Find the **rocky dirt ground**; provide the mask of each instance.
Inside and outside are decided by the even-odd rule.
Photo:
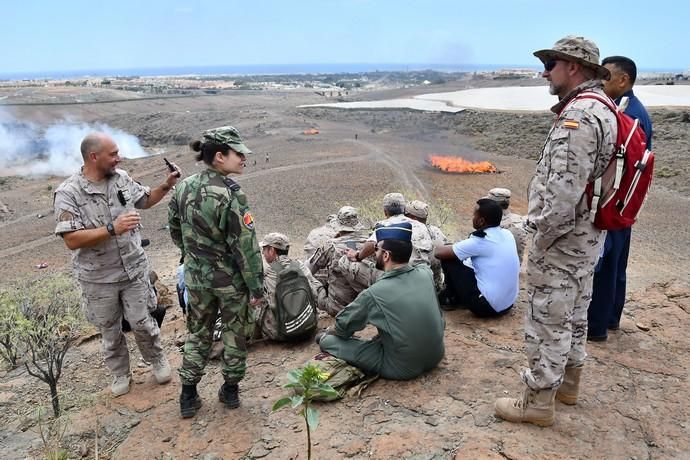
[[[446,356],[439,368],[411,382],[376,381],[359,396],[319,406],[322,421],[314,436],[314,458],[506,458],[517,459],[586,458],[685,458],[690,448],[688,328],[690,321],[690,252],[687,247],[690,204],[688,197],[687,112],[682,110],[653,111],[658,167],[657,184],[634,231],[629,272],[629,297],[622,327],[607,343],[590,345],[581,401],[575,408],[558,404],[556,425],[544,428],[505,423],[492,416],[495,398],[520,391],[517,373],[524,364],[522,323],[524,292],[513,314],[498,320],[477,320],[464,311],[446,313]],[[185,144],[204,129],[232,122],[258,154],[238,180],[250,198],[260,235],[279,230],[293,238],[293,255],[299,255],[306,233],[342,204],[370,204],[388,191],[405,190],[409,197],[447,204],[453,212],[450,236],[458,239],[467,233],[474,200],[496,185],[513,189],[516,212],[525,212],[527,184],[550,121],[547,113],[517,114],[468,111],[454,115],[396,111],[348,111],[294,108],[299,104],[320,102],[317,95],[261,92],[216,96],[72,105],[14,106],[11,112],[19,119],[44,123],[67,117],[88,122],[97,120],[139,136],[145,148],[161,150],[189,175],[199,170]],[[214,361],[199,388],[205,405],[193,420],[181,420],[178,406],[179,382],[158,386],[132,346],[134,384],[128,396],[111,398],[108,376],[101,359],[97,336],[71,350],[59,385],[66,412],[63,443],[75,457],[94,458],[97,441],[100,458],[129,459],[306,458],[304,426],[297,415],[287,410],[271,414],[271,404],[282,395],[286,372],[303,363],[318,351],[315,344],[282,345],[261,343],[251,346],[247,376],[241,385],[242,407],[231,412],[220,407],[215,393],[222,380]],[[69,270],[69,252],[53,234],[52,193],[63,177],[34,178],[0,177],[0,279],[8,281]],[[0,449],[4,459],[40,458],[43,447],[35,408],[49,404],[47,388],[20,369],[0,371]],[[164,284],[171,287],[178,255],[167,234],[165,205],[144,212],[144,236],[153,240],[148,252]],[[493,161],[502,173],[476,176],[442,174],[426,167],[424,160],[430,152]],[[122,166],[145,185],[162,181],[165,170],[160,156],[125,161]],[[163,326],[163,340],[174,368],[181,362],[175,343],[184,337],[184,319],[173,305]],[[304,136],[302,130],[318,127],[320,135]],[[43,271],[35,267],[41,261],[49,264]],[[118,100],[110,91],[103,99]],[[333,321],[323,317],[321,327]]]

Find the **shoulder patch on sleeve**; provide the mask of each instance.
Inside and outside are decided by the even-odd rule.
[[[254,223],[253,218],[250,211],[246,211],[242,216],[243,223],[248,230],[253,230],[254,228]]]
[[[569,129],[579,129],[579,121],[571,119],[566,119],[563,123],[563,127]]]
[[[60,213],[58,217],[58,221],[63,222],[70,221],[74,220],[74,215],[68,211],[64,211]]]

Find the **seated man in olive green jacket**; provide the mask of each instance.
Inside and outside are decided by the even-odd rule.
[[[401,380],[411,379],[437,366],[444,354],[444,322],[436,296],[432,272],[424,263],[413,267],[408,264],[412,249],[411,239],[412,227],[409,221],[376,228],[377,235],[376,258],[377,268],[385,272],[372,286],[365,290],[351,303],[337,314],[334,331],[317,335],[317,340],[322,350],[344,360],[370,374],[377,374],[386,379]],[[370,323],[378,329],[378,335],[369,341],[351,337],[354,333],[364,328]]]

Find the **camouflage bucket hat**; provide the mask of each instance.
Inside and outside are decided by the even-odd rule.
[[[543,62],[553,59],[557,59],[579,63],[596,71],[597,75],[600,79],[609,80],[610,76],[609,70],[599,64],[599,49],[595,43],[583,37],[569,35],[557,41],[551,49],[536,50],[533,54]]]
[[[290,244],[289,238],[285,235],[277,232],[273,232],[266,235],[263,239],[259,244],[261,247],[270,246],[277,249],[282,250],[286,250],[289,248]]]
[[[343,232],[341,231],[353,232],[357,230],[360,225],[358,217],[358,213],[356,208],[349,206],[342,206],[338,212],[337,217],[333,222],[333,227],[336,232]]]
[[[419,200],[414,200],[406,204],[405,209],[405,213],[411,215],[420,219],[428,219],[429,208],[428,204]]]
[[[225,126],[208,130],[203,133],[203,142],[210,142],[227,145],[235,151],[244,154],[251,154],[253,153],[245,144],[240,134],[237,129],[231,126]]]

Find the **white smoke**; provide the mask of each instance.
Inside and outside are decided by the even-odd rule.
[[[141,146],[137,137],[120,130],[101,123],[90,124],[84,123],[75,123],[64,120],[45,126],[18,121],[6,112],[0,111],[0,175],[69,175],[78,170],[83,163],[80,148],[81,140],[90,132],[103,132],[111,136],[119,147],[120,155],[125,158],[137,158],[149,155]]]

